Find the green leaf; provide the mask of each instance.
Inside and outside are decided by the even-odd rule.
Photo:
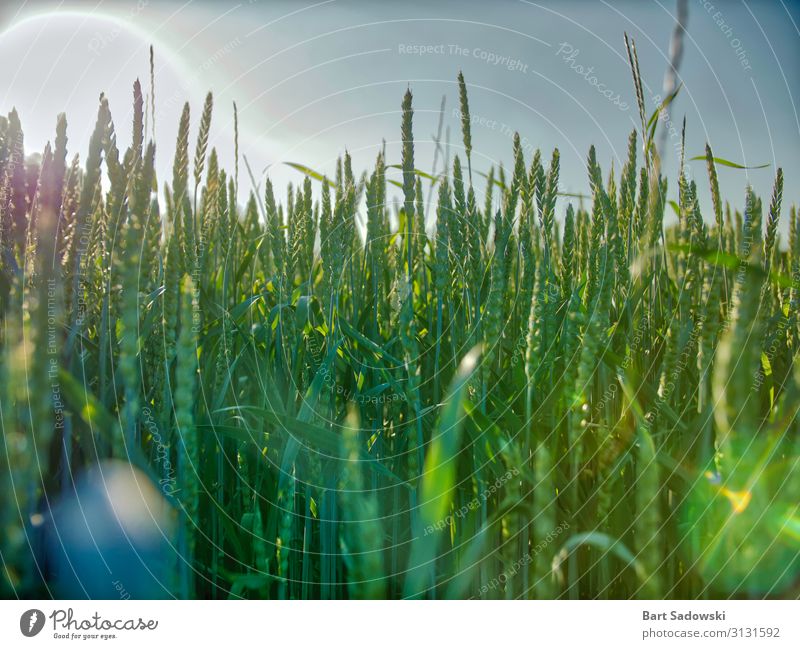
[[[283,164],[287,165],[309,177],[315,180],[326,183],[331,187],[333,187],[334,183],[321,173],[299,163],[285,161]]]
[[[498,187],[504,190],[506,190],[506,186],[496,178],[493,178],[493,183]],[[478,175],[488,180],[489,176],[486,174],[482,172],[476,172]]]
[[[382,347],[362,334],[345,320],[340,318],[339,323],[344,333],[377,356],[379,358],[388,360],[391,363],[398,366],[403,364],[402,361],[393,356]]]
[[[456,461],[465,414],[463,404],[467,383],[475,370],[480,353],[477,346],[467,354],[461,362],[451,385],[434,435],[425,458],[424,469],[420,486],[421,498],[420,506],[423,522],[429,525],[438,521],[444,517],[450,508],[455,477]]]
[[[667,244],[667,251],[680,251],[697,256],[715,265],[722,266],[734,271],[743,270],[757,277],[764,276],[764,268],[760,265],[754,265],[733,254],[714,249],[699,248],[684,244]],[[780,288],[794,288],[794,283],[792,277],[776,270],[770,270],[768,280]]]
[[[594,531],[575,534],[570,537],[553,559],[553,572],[559,571],[562,563],[579,547],[585,545],[592,546],[607,554],[611,554],[633,569],[641,581],[646,581],[647,575],[642,565],[633,554],[620,540],[601,532]]]
[[[441,178],[441,175],[435,177],[420,170],[414,168],[413,173],[418,176],[430,180],[435,183]],[[386,168],[389,168],[403,170],[402,166],[398,164],[391,164],[386,166]]]
[[[420,525],[415,527],[404,592],[406,597],[420,597],[432,584],[438,534],[434,527],[440,527],[439,522],[445,518],[451,506],[461,431],[465,417],[463,403],[468,382],[475,371],[481,348],[476,346],[462,360],[451,384],[432,440],[427,453],[420,485]]]
[[[752,166],[746,166],[718,157],[714,157],[713,160],[715,164],[737,169],[761,169],[770,167],[770,163]],[[690,158],[691,161],[698,161],[700,160],[707,161],[707,155],[701,155]]]
[[[683,86],[682,81],[673,92],[664,99],[656,110],[652,114],[647,123],[648,141],[652,141],[655,134],[655,130],[657,127],[657,119],[662,110],[669,106],[675,98]]]

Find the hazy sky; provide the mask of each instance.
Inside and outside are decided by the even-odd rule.
[[[267,164],[278,185],[303,178],[281,163],[292,160],[331,174],[336,157],[348,148],[359,171],[372,163],[385,138],[390,163],[399,162],[400,102],[407,85],[414,93],[417,167],[430,170],[442,95],[446,97],[443,125],[449,130],[450,154],[462,153],[456,76],[462,69],[468,83],[473,120],[473,167],[480,172],[502,160],[509,166],[513,130],[523,136],[528,159],[538,146],[548,160],[555,145],[561,150],[562,191],[587,192],[585,161],[589,145],[595,143],[604,172],[625,160],[628,133],[639,122],[622,38],[625,30],[636,39],[649,112],[657,107],[652,97],[661,92],[675,10],[675,0],[540,2],[513,0],[485,2],[393,2],[333,0],[322,1],[164,2],[127,0],[119,2],[3,3],[0,45],[0,112],[19,109],[28,148],[40,149],[53,135],[57,112],[67,112],[71,149],[83,152],[93,125],[100,91],[108,94],[122,149],[129,142],[131,85],[138,76],[149,93],[148,46],[154,44],[156,64],[156,132],[159,179],[168,180],[179,115],[184,101],[191,102],[194,134],[206,90],[213,90],[216,104],[211,139],[229,170],[233,167],[233,100],[239,105],[241,149],[258,177]],[[689,0],[688,30],[680,76],[685,86],[671,108],[676,124],[687,118],[687,156],[702,154],[707,140],[718,156],[749,165],[770,163],[769,169],[748,171],[719,169],[724,194],[740,206],[748,180],[763,195],[769,194],[777,165],[786,171],[786,201],[800,202],[800,124],[797,107],[800,66],[800,8],[797,3]],[[707,198],[704,162],[692,162],[693,175]],[[675,172],[677,138],[668,138],[667,171]],[[239,186],[250,186],[242,161]]]

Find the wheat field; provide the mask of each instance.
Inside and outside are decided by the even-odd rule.
[[[462,139],[444,172],[431,176],[415,166],[412,92],[402,97],[402,159],[389,161],[383,151],[364,172],[344,153],[331,178],[298,164],[304,181],[282,193],[238,159],[223,160],[208,146],[215,106],[210,92],[203,107],[184,106],[170,178],[156,178],[152,124],[158,98],[134,82],[131,148],[118,151],[109,100],[102,96],[85,159],[69,154],[67,116],[59,115],[53,142],[35,159],[24,147],[23,117],[13,111],[0,121],[0,460],[1,592],[4,597],[351,598],[672,598],[797,597],[800,593],[800,433],[797,412],[800,401],[800,236],[796,208],[782,205],[784,174],[776,169],[773,195],[720,196],[717,174],[736,165],[704,150],[712,203],[702,209],[695,180],[663,177],[654,139],[659,113],[646,114],[635,46],[626,40],[641,124],[629,137],[625,166],[603,170],[593,148],[587,154],[585,196],[565,195],[559,190],[559,150],[528,155],[516,135],[507,168],[474,166],[467,82],[458,76]]]

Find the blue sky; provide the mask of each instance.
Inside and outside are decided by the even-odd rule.
[[[298,2],[131,2],[5,3],[1,16],[0,112],[18,107],[29,147],[40,148],[53,136],[56,113],[67,112],[72,149],[83,152],[93,125],[100,91],[108,95],[122,147],[129,141],[131,84],[136,77],[149,84],[147,47],[153,42],[156,54],[156,129],[160,180],[169,179],[178,118],[184,101],[191,102],[195,126],[206,90],[215,91],[215,113],[211,139],[229,169],[233,167],[233,100],[239,105],[240,149],[258,177],[267,165],[278,186],[303,179],[281,162],[294,161],[330,174],[344,148],[350,151],[357,169],[368,167],[385,139],[389,162],[399,162],[400,100],[408,85],[414,92],[417,167],[430,171],[442,96],[446,98],[443,122],[451,156],[462,153],[456,75],[462,69],[468,83],[473,120],[473,166],[478,172],[511,159],[511,136],[516,129],[523,136],[528,159],[537,146],[548,160],[553,147],[560,147],[563,192],[586,192],[585,158],[593,142],[604,170],[625,160],[628,133],[639,121],[622,38],[625,30],[636,39],[649,112],[661,91],[675,11],[675,1],[587,2],[375,2],[338,0]],[[719,170],[724,195],[741,207],[747,181],[765,196],[770,192],[776,165],[783,166],[786,176],[785,202],[800,202],[796,179],[800,169],[800,122],[797,109],[800,74],[800,9],[796,3],[689,0],[689,19],[680,77],[685,86],[671,108],[674,121],[687,120],[687,156],[702,154],[707,140],[718,156],[749,165],[770,163],[768,170]],[[668,138],[665,166],[672,179],[677,168],[677,137]],[[690,168],[707,201],[704,163],[695,161]],[[240,187],[250,187],[242,161]]]

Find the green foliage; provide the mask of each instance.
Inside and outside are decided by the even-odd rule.
[[[29,192],[21,123],[14,110],[0,125],[0,371],[2,592],[35,597],[47,592],[24,538],[69,477],[111,456],[146,469],[176,511],[179,563],[174,566],[179,597],[424,597],[545,598],[751,596],[797,594],[797,484],[800,306],[800,239],[795,208],[790,209],[788,246],[779,235],[784,179],[779,169],[768,209],[748,188],[742,217],[720,197],[716,165],[735,166],[706,152],[714,223],[704,224],[696,186],[682,174],[675,185],[677,220],[664,222],[668,180],[659,171],[633,43],[627,42],[642,124],[628,139],[627,159],[619,174],[604,176],[593,147],[587,158],[589,204],[572,205],[559,190],[560,154],[528,160],[517,134],[511,168],[472,174],[473,150],[466,82],[458,75],[466,171],[459,156],[435,178],[415,168],[411,90],[402,98],[401,163],[388,166],[382,150],[373,168],[358,176],[347,153],[330,179],[302,164],[289,163],[305,177],[279,201],[270,179],[238,203],[238,150],[230,173],[208,145],[213,102],[209,92],[201,115],[190,182],[188,104],[180,119],[171,183],[155,194],[155,148],[139,82],[134,85],[132,147],[119,157],[109,105],[103,97],[82,170],[76,157],[67,165],[67,124],[62,115]],[[390,168],[403,174],[394,210],[386,193]],[[436,190],[435,209],[423,192]]]

